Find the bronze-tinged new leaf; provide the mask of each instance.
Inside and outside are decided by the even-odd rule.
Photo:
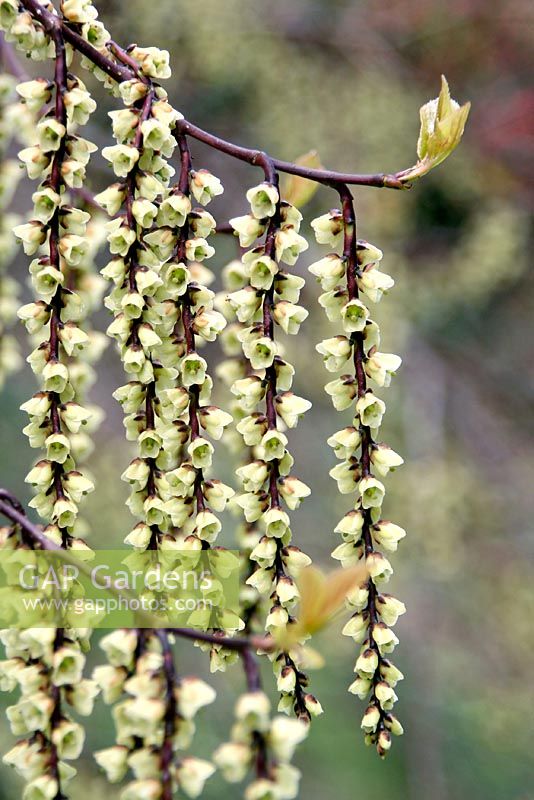
[[[281,195],[282,199],[299,208],[310,202],[320,185],[303,177],[287,174],[283,179],[281,183]],[[296,158],[295,164],[308,168],[319,169],[323,168],[318,154],[316,150],[312,150]]]
[[[408,183],[423,176],[447,158],[458,145],[462,137],[470,109],[470,102],[461,106],[451,98],[448,84],[446,78],[442,75],[441,82],[441,88],[439,96],[422,106],[420,110],[421,127],[417,147],[418,162],[412,167],[396,175],[404,183]]]
[[[303,570],[297,581],[300,597],[300,608],[297,622],[279,633],[276,637],[279,644],[283,649],[291,649],[299,640],[315,633],[326,626],[343,606],[348,593],[355,586],[363,581],[368,576],[364,564],[358,564],[353,567],[335,570],[327,576],[315,567],[308,567]]]

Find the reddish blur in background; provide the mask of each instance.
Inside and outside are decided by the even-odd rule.
[[[534,293],[530,261],[534,92],[530,83],[533,11],[527,0],[482,0],[359,2],[336,0],[160,0],[98,3],[103,20],[122,44],[158,45],[170,50],[174,76],[167,85],[172,101],[189,119],[225,137],[290,160],[315,147],[325,165],[345,171],[395,171],[414,162],[419,106],[439,92],[440,74],[444,73],[458,102],[473,101],[464,140],[452,158],[407,193],[370,189],[355,190],[360,235],[385,250],[383,268],[394,276],[397,285],[377,310],[385,350],[401,354],[405,365],[386,397],[389,412],[381,436],[405,456],[406,465],[389,480],[386,514],[409,531],[393,560],[396,572],[388,589],[405,601],[409,611],[399,622],[396,661],[406,674],[397,708],[407,730],[384,764],[364,746],[359,728],[362,705],[345,691],[351,679],[356,647],[335,629],[322,635],[316,645],[327,654],[327,667],[313,675],[313,686],[326,709],[296,760],[303,771],[302,797],[308,800],[370,798],[377,800],[524,800],[534,798],[531,751],[533,724],[531,683],[533,639],[532,441],[533,350],[530,326]],[[314,349],[315,342],[334,333],[317,308],[318,289],[310,277],[303,302],[314,309],[289,355],[300,371],[295,391],[313,400],[314,407],[293,436],[298,474],[312,486],[314,496],[295,516],[295,538],[321,565],[334,566],[328,555],[337,542],[331,531],[345,508],[327,474],[333,462],[324,441],[341,423],[321,388],[328,378]],[[95,546],[120,541],[131,527],[119,475],[130,457],[123,439],[120,410],[109,395],[123,380],[117,355],[108,349],[93,397],[106,408],[107,416],[91,466],[99,482],[96,500],[88,507]],[[32,456],[19,430],[24,422],[17,406],[34,390],[28,368],[3,390],[0,430],[4,444],[1,483],[29,498],[22,480]],[[220,221],[245,210],[244,190],[259,178],[254,170],[193,144],[196,165],[209,168],[222,179],[227,191],[210,208]],[[233,696],[241,689],[240,673],[212,680],[223,696],[200,723],[194,750],[207,755],[227,733]],[[102,792],[115,799],[119,790],[106,788],[88,754],[82,762],[77,800]],[[110,142],[106,113],[113,102],[89,81],[101,105],[88,135],[102,147]],[[113,738],[108,712],[99,705],[88,736],[89,747],[102,747]],[[305,210],[307,221],[336,203],[335,195],[322,188]],[[95,159],[91,176],[92,190],[101,190],[111,178],[101,159]],[[224,237],[212,262],[216,272],[235,254],[235,245]],[[193,670],[198,662],[186,644],[179,648],[179,670]],[[206,798],[234,797],[234,790],[213,779]],[[313,243],[297,267],[302,273],[320,255]],[[13,777],[4,769],[6,799],[17,795]],[[232,477],[233,464],[223,458],[218,475]],[[12,274],[25,274],[27,260],[19,257]],[[28,206],[30,187],[20,190],[18,204]],[[11,740],[3,720],[2,741]]]

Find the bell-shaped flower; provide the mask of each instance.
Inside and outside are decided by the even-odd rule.
[[[267,182],[264,182],[249,189],[246,194],[246,199],[250,204],[252,213],[255,218],[259,220],[263,219],[267,217],[272,217],[275,213],[280,199],[278,190],[274,185]]]
[[[320,244],[325,244],[335,247],[342,243],[343,239],[344,228],[343,217],[340,211],[336,209],[332,209],[331,211],[312,220],[311,225],[315,233],[316,241]]]
[[[400,367],[402,360],[399,356],[389,353],[381,353],[375,350],[370,352],[369,356],[365,363],[365,371],[368,377],[374,380],[380,386],[388,387],[391,382],[391,378]]]

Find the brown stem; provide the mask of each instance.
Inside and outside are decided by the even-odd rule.
[[[189,289],[184,294],[181,305],[181,314],[187,355],[196,352],[195,334],[193,326],[194,320],[192,309],[191,295]],[[191,170],[192,161],[189,147],[186,136],[178,135],[177,140],[179,148],[181,165],[178,186],[178,190],[186,196],[190,195],[189,179]],[[199,400],[199,388],[196,384],[189,388],[189,417],[190,437],[192,442],[200,436],[200,426],[198,414],[200,409]],[[187,219],[179,232],[175,255],[176,259],[181,262],[186,262],[186,244],[189,233],[189,224]],[[197,469],[194,486],[194,490],[197,512],[205,510],[206,506],[202,489],[204,479],[202,469]]]
[[[274,639],[269,636],[261,636],[253,635],[246,637],[226,637],[223,633],[213,632],[215,633],[186,628],[172,628],[167,631],[180,637],[222,646],[227,649],[241,651],[251,647],[262,650],[269,651],[277,648]]]
[[[252,737],[255,754],[254,764],[256,777],[259,779],[269,777],[268,751],[267,742],[264,733],[256,730],[252,732]],[[247,685],[248,692],[252,692],[261,691],[261,677],[258,662],[250,648],[244,648],[240,653],[244,669]]]
[[[160,752],[161,778],[162,789],[161,800],[172,800],[173,794],[172,764],[173,760],[173,742],[176,731],[176,704],[175,689],[176,679],[174,659],[167,632],[159,629],[156,634],[161,644],[163,657],[163,670],[165,678],[165,703],[164,726],[164,737]]]
[[[27,519],[20,503],[13,499],[6,500],[0,499],[0,513],[15,524],[19,526],[31,539],[34,543],[39,545],[43,550],[61,550],[62,548],[46,537],[40,528]],[[0,497],[6,496],[5,490],[1,490]]]

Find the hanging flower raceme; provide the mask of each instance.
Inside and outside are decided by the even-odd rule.
[[[82,725],[72,719],[66,709],[69,705],[77,715],[90,716],[98,690],[96,682],[83,678],[86,651],[89,647],[88,631],[81,629],[28,628],[22,631],[13,628],[0,631],[0,638],[5,648],[6,659],[0,662],[0,683],[5,691],[20,690],[20,699],[5,710],[13,734],[21,738],[3,757],[4,763],[12,767],[27,783],[23,798],[53,798],[64,796],[62,792],[76,773],[76,769],[68,762],[77,760],[83,748],[85,733]]]
[[[240,695],[235,707],[235,722],[231,731],[231,741],[219,745],[212,758],[228,783],[238,783],[244,780],[251,769],[255,773],[255,777],[248,785],[244,794],[245,800],[263,800],[263,798],[278,798],[286,800],[297,797],[300,777],[300,771],[291,764],[296,747],[306,738],[309,727],[304,721],[280,716],[271,717],[271,704],[266,694],[259,689]]]
[[[394,284],[393,278],[379,270],[382,252],[368,242],[356,240],[352,199],[347,190],[342,193],[343,211],[333,210],[311,222],[318,242],[336,248],[343,243],[343,256],[333,252],[310,266],[310,272],[316,276],[324,292],[318,299],[330,321],[337,323],[339,333],[319,343],[316,348],[329,372],[343,374],[329,382],[325,388],[337,410],[353,409],[353,419],[350,425],[334,433],[328,441],[340,463],[329,472],[342,495],[355,494],[354,504],[340,520],[335,530],[343,540],[331,555],[345,567],[364,561],[369,578],[348,596],[347,602],[353,613],[342,632],[361,647],[354,669],[358,676],[348,690],[368,703],[361,725],[369,744],[375,744],[379,755],[384,756],[391,746],[391,734],[402,734],[402,727],[391,711],[397,698],[393,688],[403,675],[386,657],[399,641],[391,629],[405,609],[404,604],[381,590],[392,574],[391,564],[382,551],[393,552],[405,533],[402,528],[381,518],[385,487],[380,478],[403,463],[401,456],[377,438],[386,405],[368,385],[368,380],[380,387],[388,386],[402,360],[396,355],[379,351],[380,335],[378,325],[371,318],[366,301],[377,302]]]
[[[253,244],[251,237],[243,238],[242,229],[259,223],[256,234],[266,231],[264,244],[245,253],[241,260],[249,285],[229,294],[228,301],[243,327],[236,332],[252,374],[234,381],[232,391],[247,413],[238,423],[237,428],[247,446],[252,448],[253,460],[238,469],[244,491],[237,499],[247,522],[257,524],[262,535],[249,556],[257,566],[246,582],[270,603],[265,625],[268,632],[273,633],[291,623],[293,611],[299,599],[295,579],[301,569],[310,563],[309,557],[291,543],[290,517],[283,506],[294,511],[310,492],[309,488],[291,473],[293,460],[287,448],[288,440],[285,430],[296,426],[300,417],[310,408],[311,403],[291,392],[295,368],[284,359],[281,345],[275,338],[276,325],[286,333],[295,334],[309,313],[297,303],[304,280],[280,268],[280,262],[292,266],[308,245],[299,232],[301,214],[296,208],[279,200],[278,190],[274,183],[265,182],[249,190],[247,197],[251,205],[251,215],[230,220],[242,243]],[[270,655],[281,694],[279,709],[288,713],[292,710],[300,717],[306,719],[321,709],[314,697],[305,693],[306,677],[299,668],[297,651],[289,653],[277,651]]]
[[[13,238],[12,231],[19,221],[18,215],[10,213],[7,210],[13,198],[21,174],[18,163],[8,156],[8,149],[14,139],[20,143],[29,144],[34,136],[35,119],[33,114],[16,94],[16,79],[8,75],[1,75],[0,80],[0,262],[0,390],[10,375],[18,370],[23,363],[16,340],[9,331],[17,317],[18,299],[18,286],[15,280],[6,274],[9,265],[16,249],[16,243]]]
[[[186,187],[167,187],[174,171],[167,161],[176,146],[171,132],[180,115],[167,103],[165,91],[147,79],[134,97],[126,97],[127,108],[111,114],[117,145],[103,150],[120,180],[95,197],[113,216],[125,205],[125,213],[110,220],[108,241],[114,257],[102,272],[116,284],[106,303],[116,316],[107,332],[118,340],[125,369],[132,379],[114,393],[126,412],[125,425],[128,439],[137,441],[138,453],[122,476],[132,486],[129,508],[141,520],[124,540],[138,551],[150,549],[190,551],[197,556],[205,545],[215,540],[221,524],[206,503],[221,511],[232,491],[218,481],[208,481],[203,475],[210,465],[214,446],[200,434],[200,425],[213,438],[219,438],[230,417],[207,403],[211,389],[204,359],[194,350],[195,335],[212,342],[225,321],[210,306],[211,292],[194,279],[208,277],[201,261],[214,253],[206,240],[216,223],[205,209],[191,209],[188,168],[185,175]],[[175,751],[188,745],[192,724],[184,721],[175,697],[180,682],[175,678],[168,633],[118,631],[115,638],[135,644],[129,656],[131,669],[124,690],[136,697],[114,707],[118,746],[96,756],[100,764],[118,781],[130,767],[136,779],[125,787],[122,798],[171,797],[174,785],[192,794],[214,770],[208,763],[190,757],[178,760]],[[128,746],[132,724],[145,747]],[[121,770],[116,771],[116,754],[123,754]],[[178,331],[182,324],[187,337],[189,348]],[[147,682],[142,676],[148,669],[154,680]],[[190,620],[190,624],[202,624],[204,620]],[[141,59],[136,48],[130,55]]]
[[[229,391],[234,385],[242,387],[244,381],[256,383],[259,393],[250,406],[243,394],[230,393],[231,399],[230,411],[236,424],[240,423],[250,412],[255,410],[257,402],[262,392],[262,377],[252,370],[250,363],[243,353],[240,336],[246,325],[238,321],[235,310],[226,299],[229,293],[243,290],[249,283],[246,267],[241,260],[235,259],[226,265],[222,271],[223,290],[216,298],[217,306],[224,315],[228,323],[220,338],[221,346],[226,358],[217,365],[216,372],[217,376]],[[257,566],[255,561],[251,559],[251,553],[258,544],[262,536],[258,520],[250,521],[243,519],[242,511],[233,499],[230,507],[238,519],[236,531],[236,543],[240,551],[242,581],[240,585],[240,604],[246,632],[258,632],[263,630],[266,610],[265,598],[259,593],[257,589],[246,582],[253,574]],[[231,453],[238,457],[238,469],[255,461],[255,447],[246,447],[243,455],[243,440],[234,425],[225,430],[223,440]],[[218,668],[221,663],[220,653],[212,647],[211,656],[212,669]],[[226,658],[234,661],[237,657],[237,652],[225,651]],[[258,469],[266,474],[266,465],[259,464]]]
[[[154,353],[164,344],[161,338],[158,291],[163,285],[161,273],[175,243],[175,235],[170,227],[157,220],[159,199],[165,191],[174,171],[167,160],[172,154],[175,145],[172,130],[179,115],[168,105],[166,92],[146,79],[139,89],[138,96],[124,108],[110,113],[116,144],[103,149],[103,155],[111,164],[118,181],[96,196],[96,201],[113,217],[108,224],[108,241],[112,258],[101,273],[115,285],[105,302],[115,318],[106,331],[118,342],[123,365],[130,381],[114,393],[126,414],[124,422],[127,439],[137,442],[137,456],[123,473],[123,479],[131,485],[131,494],[127,503],[131,511],[140,520],[125,541],[141,551],[160,542],[169,529],[169,519],[166,511],[167,487],[164,471],[168,461],[180,446],[179,433],[162,415],[161,392],[173,384],[178,371],[164,366]]]
[[[77,291],[71,276],[88,254],[89,244],[86,229],[89,215],[70,204],[67,193],[81,182],[94,145],[79,135],[79,127],[96,106],[80,80],[66,70],[70,53],[58,31],[52,39],[25,13],[10,15],[5,3],[1,9],[10,19],[6,36],[37,58],[55,57],[54,80],[36,79],[21,82],[16,88],[22,102],[13,105],[12,122],[19,122],[19,134],[24,138],[24,120],[40,115],[28,144],[18,155],[31,179],[41,181],[32,198],[34,203],[33,219],[12,229],[28,255],[36,255],[30,266],[31,283],[38,298],[18,311],[36,345],[28,360],[42,384],[41,390],[22,406],[31,419],[25,430],[32,447],[43,449],[43,456],[25,478],[38,491],[31,503],[45,521],[44,538],[52,545],[87,551],[84,541],[79,538],[78,503],[94,488],[90,479],[75,467],[88,447],[80,431],[92,414],[79,403],[82,372],[76,358],[89,341],[80,324],[91,287],[85,285],[85,298]],[[28,783],[23,796],[30,798],[63,796],[63,788],[77,771],[65,762],[79,757],[85,736],[82,726],[71,719],[64,709],[69,703],[78,713],[90,715],[97,687],[82,677],[90,630],[62,628],[5,629],[1,634],[8,659],[2,663],[2,671],[11,688],[18,684],[23,697],[7,711],[13,733],[25,737],[4,758]],[[5,543],[10,549],[22,547],[27,553],[28,543],[15,529]],[[83,104],[85,114],[76,116],[76,112]],[[52,99],[55,103],[50,111],[45,108]]]
[[[222,191],[219,181],[205,171],[192,172],[187,144],[181,140],[182,164],[179,183],[166,194],[159,207],[158,218],[167,224],[172,232],[174,244],[170,258],[165,266],[160,296],[160,336],[166,343],[158,349],[162,363],[175,374],[176,380],[162,395],[162,413],[179,436],[180,449],[167,464],[168,500],[165,507],[174,529],[175,547],[196,552],[210,548],[215,542],[222,527],[218,516],[234,493],[230,487],[209,476],[214,454],[213,440],[219,440],[232,418],[230,414],[211,404],[212,380],[208,372],[208,362],[199,351],[202,346],[215,340],[225,327],[225,318],[213,308],[214,294],[206,285],[212,282],[213,276],[203,262],[215,252],[207,239],[215,228],[215,220],[204,207],[214,195]],[[203,206],[194,208],[192,202],[195,198]]]
[[[25,479],[38,490],[31,504],[50,525],[46,531],[53,540],[68,546],[74,546],[79,501],[94,488],[91,480],[76,469],[76,462],[87,454],[87,440],[78,434],[91,418],[91,412],[79,403],[79,391],[83,370],[77,362],[77,356],[90,342],[81,325],[92,288],[98,302],[98,288],[86,285],[83,296],[72,288],[71,275],[86,263],[90,247],[87,226],[90,214],[72,205],[66,193],[75,186],[73,174],[83,177],[90,155],[97,147],[79,135],[79,124],[72,110],[83,106],[86,110],[82,119],[86,121],[95,104],[79,79],[66,71],[66,46],[62,43],[57,46],[55,81],[44,92],[42,80],[24,82],[16,88],[23,99],[32,98],[33,109],[55,97],[55,109],[42,115],[36,127],[36,143],[18,153],[31,179],[40,179],[40,185],[33,195],[34,206],[33,219],[14,228],[14,233],[22,244],[27,255],[35,256],[30,265],[31,282],[38,299],[20,308],[19,315],[37,345],[27,360],[42,383],[41,390],[22,406],[31,419],[24,430],[32,447],[43,449],[43,457]]]
[[[210,762],[190,756],[179,756],[180,752],[189,747],[195,731],[194,719],[201,708],[213,702],[215,698],[215,691],[203,681],[193,676],[179,677],[175,675],[171,650],[171,637],[164,631],[117,630],[107,635],[100,643],[109,663],[94,668],[93,678],[101,690],[105,702],[112,705],[117,744],[95,753],[96,760],[111,783],[121,782],[129,772],[132,779],[121,792],[121,800],[170,800],[178,788],[189,797],[198,797],[206,781],[215,770]]]
[[[21,406],[31,419],[25,430],[32,447],[43,449],[42,457],[25,478],[38,490],[31,504],[47,524],[43,536],[53,546],[86,551],[87,547],[78,534],[78,504],[93,488],[92,481],[75,467],[86,448],[79,433],[92,414],[79,403],[79,391],[82,375],[76,357],[89,341],[80,325],[84,312],[83,297],[73,288],[72,271],[80,266],[89,250],[86,226],[90,215],[70,204],[67,194],[84,178],[86,165],[96,146],[79,135],[79,126],[96,106],[80,80],[67,71],[68,49],[58,31],[51,41],[40,25],[17,11],[8,27],[8,37],[37,57],[55,56],[54,82],[39,79],[21,82],[16,88],[28,115],[40,114],[31,144],[18,153],[30,179],[41,181],[33,196],[33,219],[12,229],[27,255],[36,256],[30,265],[31,282],[37,299],[18,311],[36,345],[27,360],[42,383],[41,390]],[[21,700],[7,710],[13,734],[24,737],[4,758],[28,783],[24,795],[28,798],[63,796],[63,788],[77,771],[65,762],[79,757],[85,736],[82,726],[71,719],[64,709],[69,703],[78,713],[90,715],[97,686],[81,678],[90,630],[61,628],[5,629],[1,635],[8,657],[0,669],[11,688],[20,685]],[[28,541],[19,537],[16,528],[6,542],[9,548],[28,548]],[[44,109],[51,99],[55,103],[50,111]],[[74,112],[83,105],[83,119]]]

